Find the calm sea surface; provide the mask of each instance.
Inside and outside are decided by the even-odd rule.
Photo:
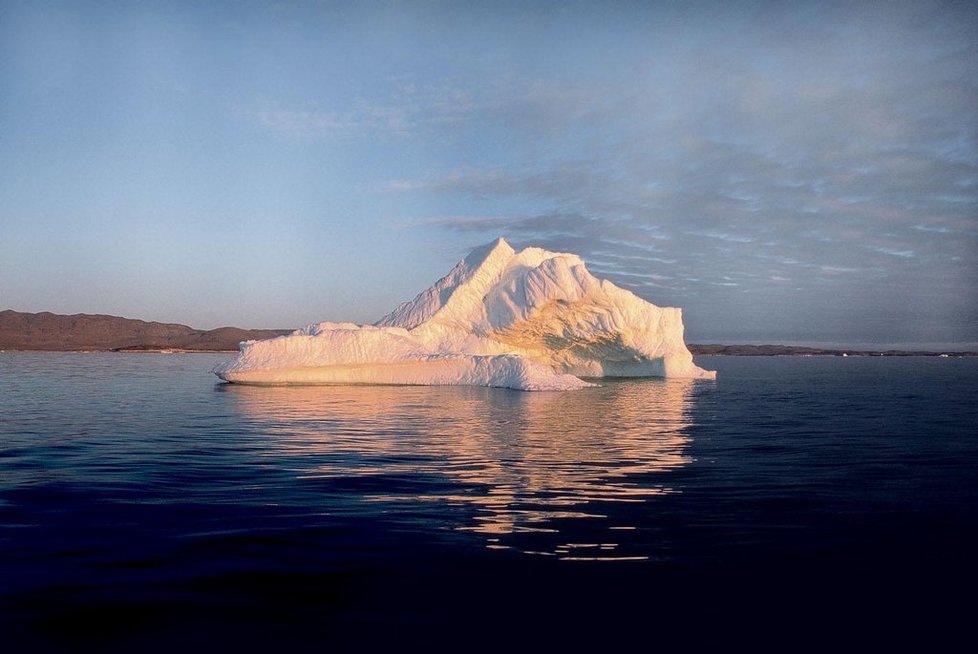
[[[208,371],[226,355],[4,353],[0,357],[0,627],[21,648],[156,650],[232,645],[240,650],[313,642],[351,648],[363,643],[421,644],[430,649],[488,648],[523,633],[550,644],[643,635],[647,642],[750,639],[785,628],[797,644],[854,632],[867,643],[915,638],[932,644],[953,636],[973,618],[978,562],[978,359],[929,358],[703,357],[699,365],[718,370],[718,381],[612,380],[598,388],[558,394],[461,387],[247,387],[223,384]]]

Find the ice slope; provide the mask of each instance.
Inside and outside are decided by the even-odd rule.
[[[319,323],[278,338],[243,343],[238,358],[214,370],[221,378],[231,382],[271,384],[312,383],[454,384],[497,386],[528,390],[563,390],[588,386],[577,376],[653,376],[715,378],[715,373],[696,367],[684,343],[681,309],[658,307],[607,281],[593,277],[579,256],[529,247],[517,253],[505,240],[499,239],[473,251],[438,282],[372,325],[362,326],[349,323]]]

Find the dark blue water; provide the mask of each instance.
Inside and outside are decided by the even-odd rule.
[[[705,357],[700,364],[719,371],[718,381],[627,380],[569,393],[532,393],[480,388],[368,387],[264,388],[221,384],[208,371],[223,355],[1,354],[0,359],[0,612],[5,641],[26,650],[161,651],[223,647],[252,650],[313,643],[343,649],[375,644],[452,649],[511,647],[516,633],[546,647],[587,641],[722,643],[732,638],[774,644],[834,643],[841,633],[867,646],[885,642],[939,644],[962,633],[971,617],[978,573],[978,359],[900,358]]]

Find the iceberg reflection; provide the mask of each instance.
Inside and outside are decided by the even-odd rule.
[[[619,539],[631,530],[623,503],[643,503],[655,496],[671,492],[665,472],[687,464],[688,420],[696,380],[652,380],[607,381],[600,387],[569,393],[526,393],[474,387],[382,387],[376,386],[274,387],[222,386],[260,437],[259,453],[274,458],[300,478],[376,479],[378,483],[356,485],[363,501],[384,504],[391,512],[436,506],[431,527],[483,534],[488,546],[570,558],[637,558],[616,550]],[[593,519],[601,536],[592,543],[570,543],[560,540],[562,523]]]

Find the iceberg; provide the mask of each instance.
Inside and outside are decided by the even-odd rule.
[[[682,314],[679,308],[659,307],[612,283],[592,276],[580,256],[530,247],[517,252],[502,238],[472,251],[443,278],[372,325],[325,322],[311,325],[284,336],[241,343],[238,357],[213,370],[223,380],[234,383],[272,385],[295,384],[382,384],[491,386],[525,390],[571,390],[593,385],[580,377],[671,377],[713,379],[716,373],[698,368],[683,340]]]

